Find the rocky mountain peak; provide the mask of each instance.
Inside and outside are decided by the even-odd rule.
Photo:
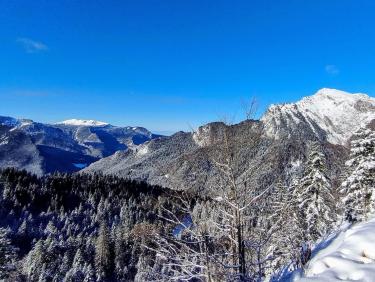
[[[225,129],[225,124],[222,122],[213,122],[199,127],[193,134],[193,139],[198,146],[202,147],[207,146],[213,143],[218,141],[222,138],[223,134],[223,132]]]
[[[359,128],[365,126],[375,118],[375,99],[365,94],[358,93],[354,94],[334,89],[323,88],[311,96],[306,97],[295,103],[279,105],[272,105],[262,118],[268,135],[278,138],[286,137],[291,134],[290,130],[295,130],[302,121],[309,126],[299,129],[314,134],[320,139],[324,139],[333,144],[345,145],[348,140],[355,131]]]

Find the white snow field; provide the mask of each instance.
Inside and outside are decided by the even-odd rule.
[[[354,281],[375,282],[375,217],[367,221],[353,225],[349,228],[343,228],[339,235],[330,242],[327,247],[318,251],[307,265],[303,274],[296,272],[291,281],[319,281],[323,282],[330,281]]]

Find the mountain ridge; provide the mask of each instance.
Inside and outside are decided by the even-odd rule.
[[[102,158],[110,155],[119,150],[133,149],[144,142],[161,136],[152,133],[145,128],[137,127],[117,127],[106,123],[89,120],[85,121],[74,119],[64,123],[52,124],[46,124],[37,122],[27,119],[18,119],[10,117],[0,117],[0,167],[15,167],[21,169],[25,169],[39,175],[56,171],[65,172],[75,172]]]
[[[279,105],[271,105],[261,119],[264,122],[269,135],[283,138],[289,132],[280,132],[277,127],[279,121],[296,126],[296,125],[302,118],[310,125],[310,129],[315,133],[321,128],[326,134],[327,141],[333,144],[345,145],[353,133],[370,122],[375,118],[375,99],[365,94],[359,93],[353,94],[335,89],[323,88],[311,96],[304,97],[299,102]]]
[[[269,185],[279,177],[290,178],[290,173],[298,173],[301,169],[295,164],[303,165],[311,143],[319,143],[326,154],[332,158],[330,166],[335,167],[342,166],[347,152],[347,143],[353,133],[361,126],[365,125],[375,119],[375,99],[363,94],[357,94],[353,97],[350,93],[332,89],[322,89],[312,96],[306,97],[296,103],[270,106],[269,110],[264,114],[260,120],[247,120],[230,126],[220,122],[215,122],[200,126],[197,130],[191,133],[180,132],[160,140],[152,140],[144,144],[136,151],[121,153],[104,158],[92,164],[82,171],[87,172],[101,172],[105,174],[112,174],[139,180],[144,180],[150,183],[177,189],[203,189],[214,187],[219,173],[213,168],[214,164],[204,157],[205,151],[210,150],[221,142],[224,132],[229,132],[233,138],[245,143],[249,135],[262,128],[259,144],[244,149],[241,165],[244,166],[242,173],[245,173],[247,167],[257,166],[260,174],[253,180],[261,185]],[[349,115],[360,119],[361,123],[345,122]],[[324,111],[320,112],[314,108],[315,103],[322,104]],[[267,167],[265,160],[272,160],[272,164]],[[332,109],[339,113],[337,117]]]

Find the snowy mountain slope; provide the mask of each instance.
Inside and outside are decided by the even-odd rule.
[[[191,137],[190,133],[179,132],[170,137],[154,139],[141,145],[136,150],[119,151],[108,157],[100,160],[92,164],[83,171],[88,172],[92,172],[99,171],[106,174],[115,174],[136,179],[147,179],[152,183],[161,183],[165,186],[172,186],[171,180],[166,176],[171,173],[177,176],[188,176],[185,170],[184,159],[189,152],[194,152],[197,146]],[[201,173],[207,173],[204,169]]]
[[[132,148],[154,138],[159,137],[159,135],[155,135],[146,129],[141,127],[119,127],[101,122],[93,121],[80,121],[74,120],[74,122],[65,122],[52,125],[55,128],[57,128],[67,134],[81,146],[85,147],[86,153],[94,157],[100,158],[112,155],[115,152],[119,150],[125,150],[128,148]]]
[[[24,169],[40,174],[56,171],[70,172],[79,170],[100,158],[108,156],[119,150],[125,150],[130,147],[133,148],[142,143],[158,136],[153,134],[144,128],[134,127],[116,127],[103,122],[80,120],[73,119],[57,124],[44,124],[25,119],[17,119],[9,117],[0,117],[0,125],[2,129],[0,136],[0,167],[7,167],[12,166]],[[19,153],[20,150],[24,152],[23,155]],[[34,157],[27,157],[31,153]],[[2,156],[1,151],[6,152]],[[22,145],[15,145],[20,143],[21,141]]]
[[[239,124],[228,127],[221,123],[214,123],[207,126],[210,130],[198,129],[196,134],[180,132],[170,137],[152,140],[143,144],[134,151],[118,152],[111,156],[100,160],[92,164],[82,171],[90,173],[99,172],[106,174],[112,174],[138,180],[145,180],[152,184],[156,184],[175,189],[190,189],[202,191],[214,191],[222,180],[222,176],[208,155],[213,156],[217,154],[216,135],[227,127],[228,132],[240,143],[248,144],[248,136],[261,127],[261,123],[254,121],[245,121]],[[255,145],[251,145],[236,149],[240,150],[239,157],[235,164],[237,172],[244,177],[249,173],[253,174],[247,181],[260,189],[266,188],[279,178],[290,179],[292,175],[301,171],[303,162],[305,161],[307,146],[316,139],[301,139],[295,138],[276,142],[266,136],[262,136]],[[328,161],[332,174],[332,178],[337,177],[338,167],[342,166],[346,153],[345,148],[333,145],[327,144],[323,146],[330,157]],[[197,143],[197,140],[205,140],[201,142]]]
[[[308,263],[304,272],[300,277],[295,276],[291,281],[318,281],[322,282],[341,281],[354,281],[371,282],[375,281],[375,217],[366,222],[355,224],[349,228],[344,230],[324,248],[318,251],[314,257]]]
[[[84,171],[91,172],[98,171],[148,181],[153,184],[165,185],[171,188],[192,187],[199,189],[215,186],[217,175],[213,164],[202,154],[223,140],[223,132],[228,128],[235,138],[243,142],[248,138],[248,134],[257,126],[265,128],[257,148],[252,148],[245,145],[240,169],[243,173],[255,166],[259,169],[259,174],[255,176],[260,186],[267,186],[276,178],[281,177],[290,178],[292,173],[299,173],[306,158],[306,152],[310,142],[320,142],[324,149],[331,167],[332,177],[335,178],[340,166],[344,163],[348,150],[343,146],[358,127],[375,119],[375,99],[363,94],[353,94],[331,89],[322,89],[312,96],[303,99],[295,104],[275,105],[270,108],[259,121],[247,121],[227,127],[224,123],[214,122],[200,127],[193,133],[179,133],[166,138],[161,142],[154,140],[148,142],[138,151],[121,154],[102,159],[89,167]],[[171,176],[173,171],[173,179],[164,175]]]
[[[8,129],[11,127],[5,126],[0,124],[0,168],[5,167],[15,167],[25,169],[31,172],[39,175],[43,173],[42,167],[43,159],[37,147],[28,135],[20,131],[12,131]]]
[[[308,129],[304,130],[310,134],[314,134],[322,140],[326,140],[332,144],[345,145],[348,140],[355,131],[369,123],[375,119],[375,99],[363,94],[352,94],[342,91],[324,88],[318,91],[315,95],[304,98],[296,103],[280,105],[272,105],[267,112],[261,119],[264,123],[269,136],[274,136],[277,138],[284,138],[290,136],[292,129],[297,128],[301,122],[308,125]]]

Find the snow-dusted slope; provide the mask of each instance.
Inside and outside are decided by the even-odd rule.
[[[280,105],[272,105],[263,117],[262,120],[265,124],[267,132],[270,136],[281,138],[286,137],[290,134],[289,129],[296,128],[303,121],[308,124],[312,134],[316,134],[320,140],[325,138],[329,143],[344,145],[347,141],[358,128],[367,124],[371,121],[375,119],[375,99],[363,94],[352,94],[342,91],[324,88],[318,91],[315,95],[304,98],[296,103]],[[307,131],[305,127],[304,131]]]
[[[308,264],[304,273],[300,278],[295,277],[294,281],[319,281],[323,282],[334,281],[354,281],[371,282],[375,281],[375,217],[369,221],[357,224],[348,229],[341,232],[328,246],[317,253]]]

